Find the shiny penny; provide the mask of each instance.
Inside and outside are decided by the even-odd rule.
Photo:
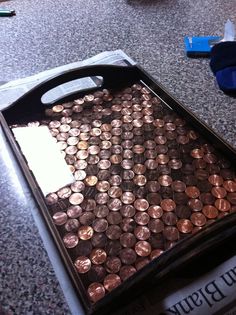
[[[103,283],[106,290],[110,292],[111,291],[117,287],[121,284],[121,279],[118,275],[114,274],[110,274],[106,276]]]
[[[81,274],[87,273],[90,269],[91,267],[91,263],[90,259],[85,256],[80,256],[75,260],[74,264],[76,268],[77,271]]]
[[[90,284],[87,290],[88,295],[91,301],[95,303],[96,302],[103,298],[105,295],[105,289],[103,285],[99,283],[93,282],[95,283]]]

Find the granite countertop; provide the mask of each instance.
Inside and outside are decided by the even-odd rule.
[[[9,18],[0,18],[0,83],[34,74],[60,65],[85,59],[103,51],[121,49],[164,85],[173,95],[211,127],[232,146],[236,147],[236,133],[235,122],[236,112],[235,99],[225,95],[218,89],[207,58],[191,59],[185,56],[183,38],[187,35],[222,35],[225,23],[229,17],[236,24],[235,0],[226,1],[214,0],[202,1],[178,0],[174,2],[169,0],[108,0],[100,1],[90,0],[52,1],[44,0],[30,2],[26,0],[1,1],[1,7],[16,9],[16,16]],[[37,208],[6,144],[2,132],[0,138],[0,187],[1,191],[0,208],[0,270],[1,274],[0,287],[0,307],[9,314],[71,314],[65,298],[49,259],[40,233],[34,219],[39,215]],[[73,313],[81,314],[78,309]]]

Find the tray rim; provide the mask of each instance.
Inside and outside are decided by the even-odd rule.
[[[176,268],[186,261],[193,259],[193,255],[197,255],[206,251],[214,245],[218,246],[216,241],[222,241],[223,234],[225,240],[230,236],[236,234],[236,227],[233,226],[236,221],[236,215],[232,213],[227,216],[222,220],[215,222],[213,226],[206,227],[200,232],[184,240],[177,243],[175,247],[164,252],[159,258],[154,260],[132,277],[95,304],[88,306],[89,301],[85,293],[82,289],[83,285],[75,271],[69,266],[71,263],[69,255],[62,243],[59,233],[56,228],[48,211],[41,192],[32,174],[29,170],[4,116],[4,109],[0,114],[0,122],[7,139],[19,164],[33,195],[36,202],[40,209],[51,235],[62,258],[63,262],[75,288],[81,299],[84,307],[87,314],[105,314],[109,311],[109,307],[116,304],[120,299],[116,297],[123,296],[132,290],[140,285],[140,283],[149,281],[154,276],[156,264],[160,268],[156,278],[160,280],[165,274]],[[207,133],[207,138],[212,137],[221,151],[224,147],[227,156],[230,160],[236,156],[236,151],[210,128],[202,122],[190,111],[173,97],[161,84],[157,82],[139,66],[135,66],[139,76],[136,81],[141,81],[155,93],[165,103],[169,106],[169,102],[171,102],[171,108],[182,116],[186,115],[185,119],[195,126],[195,128],[202,127]],[[211,234],[216,235],[212,244],[212,237],[209,242],[205,242],[201,250],[199,245],[197,252],[194,244],[208,238]],[[191,251],[186,250],[191,246],[195,248]],[[17,101],[12,104],[12,106],[17,105]],[[218,232],[223,233],[219,238]],[[186,256],[175,257],[181,254]],[[189,238],[187,245],[186,249],[186,242]],[[170,264],[166,268],[165,264]],[[224,231],[227,226],[227,231]]]

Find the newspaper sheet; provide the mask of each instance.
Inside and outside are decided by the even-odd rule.
[[[103,52],[95,56],[85,60],[72,63],[48,70],[22,79],[14,80],[0,86],[0,110],[2,110],[8,106],[16,100],[25,93],[31,89],[35,86],[51,77],[69,70],[84,66],[90,65],[101,64],[126,65],[135,64],[135,62],[121,50],[115,50],[117,51]],[[92,87],[96,87],[96,80],[93,78],[84,78],[69,82],[53,89],[46,93],[45,97],[43,99],[44,102],[49,102],[60,97],[60,96],[69,94],[76,90],[80,90]]]

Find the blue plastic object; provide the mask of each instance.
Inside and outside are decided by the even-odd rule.
[[[211,49],[215,44],[219,43],[222,38],[223,37],[217,36],[202,36],[198,37],[194,36],[192,37],[187,35],[184,39],[185,46],[185,50],[188,57],[209,57],[210,55]]]

